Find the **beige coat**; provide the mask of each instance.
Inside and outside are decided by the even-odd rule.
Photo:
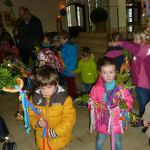
[[[146,105],[144,115],[143,113],[142,119],[150,123],[150,100]],[[150,137],[150,124],[145,134],[149,137]]]

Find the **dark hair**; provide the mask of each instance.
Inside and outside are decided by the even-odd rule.
[[[91,52],[91,49],[88,47],[82,47],[81,50],[81,56],[86,57],[90,56]]]
[[[122,39],[122,35],[118,32],[114,32],[108,35],[108,41],[112,41],[116,42],[117,41],[121,41]]]
[[[97,68],[98,66],[98,70],[102,70],[101,69],[102,66],[113,65],[116,67],[116,63],[113,59],[106,57],[101,58],[99,59],[97,65],[98,63]]]
[[[43,35],[43,39],[45,37],[49,40],[51,41],[51,38],[49,33],[47,32],[46,31]]]
[[[68,32],[67,32],[64,30],[59,33],[58,34],[58,38],[60,39],[61,38],[65,40],[69,38],[69,36]]]
[[[58,86],[57,85],[59,81],[57,72],[52,68],[51,68],[47,66],[43,66],[37,69],[34,81],[34,86],[37,88],[41,86],[52,85]]]

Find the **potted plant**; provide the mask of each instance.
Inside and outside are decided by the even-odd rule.
[[[106,22],[108,18],[108,14],[107,14],[106,10],[100,7],[96,7],[98,8],[93,9],[90,15],[90,20],[91,18],[92,23],[96,24],[95,25],[96,32],[106,32]]]

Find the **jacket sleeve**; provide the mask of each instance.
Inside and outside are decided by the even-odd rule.
[[[89,94],[89,97],[93,100],[97,100],[98,99],[97,96],[95,89],[95,87],[93,86]]]
[[[77,74],[81,72],[81,59],[78,64],[78,65],[77,69],[73,71],[76,75]]]
[[[150,103],[149,101],[146,105],[144,115],[143,113],[142,119],[146,121],[150,122]]]
[[[93,62],[92,67],[93,77],[94,75],[95,81],[97,79],[97,75],[98,75],[97,71],[97,67],[95,62]]]
[[[66,102],[65,100],[64,106],[63,115],[61,120],[53,129],[55,132],[57,136],[62,136],[66,134],[67,132],[71,132],[74,124],[75,124],[76,118],[76,113],[74,108],[73,105],[71,97],[67,97]]]
[[[140,48],[140,45],[136,44],[132,42],[126,41],[122,41],[124,42],[118,42],[121,44],[118,44],[128,51],[134,55],[135,55],[139,52]]]
[[[128,107],[128,108],[130,112],[133,106],[133,99],[132,95],[128,89],[125,89],[123,92],[124,96],[123,94],[124,98],[124,100],[125,100]]]

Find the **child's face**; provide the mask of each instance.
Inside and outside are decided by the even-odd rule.
[[[134,42],[137,44],[141,44],[143,42],[140,36],[135,36],[134,38]]]
[[[89,59],[89,55],[87,54],[82,54],[82,58],[84,61],[88,61]]]
[[[69,39],[65,39],[61,37],[59,39],[61,45],[64,45],[68,40]]]
[[[43,43],[46,44],[50,44],[50,40],[46,37],[43,38]]]
[[[54,45],[56,48],[60,47],[60,42],[58,41],[54,41]]]
[[[43,86],[40,88],[41,94],[44,96],[42,97],[47,97],[45,98],[50,97],[56,92],[57,86],[53,85],[45,85],[47,86]]]
[[[106,66],[102,66],[101,69],[101,75],[104,81],[106,82],[110,82],[114,80],[116,76],[116,69],[115,65],[104,65]]]

